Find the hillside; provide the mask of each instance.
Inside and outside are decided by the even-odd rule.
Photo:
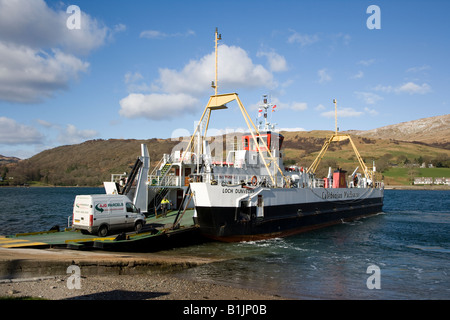
[[[13,177],[16,184],[20,184],[27,183],[31,181],[37,181],[43,184],[58,185],[69,185],[92,186],[101,185],[103,181],[109,181],[111,173],[118,173],[129,172],[140,153],[140,146],[143,142],[147,145],[153,165],[156,165],[164,153],[169,153],[178,142],[169,139],[165,140],[160,139],[140,140],[125,140],[112,139],[108,140],[91,140],[80,144],[63,146],[44,151],[30,158],[9,166],[8,176]]]
[[[20,161],[20,159],[15,157],[8,157],[1,155],[0,156],[0,166],[3,165],[9,164],[12,163],[16,163]]]
[[[446,161],[450,162],[450,150],[428,145],[390,139],[373,139],[355,135],[351,135],[352,139],[365,162],[368,166],[372,166],[372,162],[376,161],[377,171],[381,172],[391,166],[401,166],[414,164],[418,166],[424,162],[429,163],[434,163],[435,166]],[[285,162],[289,162],[293,160],[299,165],[306,167],[310,165],[317,155],[326,139],[333,133],[330,131],[312,131],[308,132],[284,132],[285,140],[284,148]],[[356,157],[348,140],[336,143],[334,141],[330,146],[318,169],[317,175],[325,176],[329,166],[335,167],[339,166],[348,171],[353,171],[358,165]]]
[[[0,172],[6,183],[21,184],[33,181],[45,185],[64,185],[97,186],[110,179],[112,173],[129,172],[140,153],[140,143],[146,143],[149,150],[152,168],[157,165],[164,153],[170,153],[179,142],[170,139],[124,140],[115,139],[105,140],[90,140],[77,145],[63,146],[41,152],[31,158],[6,165],[0,164]],[[414,121],[363,132],[351,131],[351,137],[368,166],[372,166],[372,161],[376,162],[377,172],[382,172],[393,166],[398,167],[418,166],[424,163],[431,164],[435,167],[450,167],[449,132],[449,115]],[[296,164],[307,168],[317,155],[326,139],[331,135],[331,131],[300,132],[282,132],[285,138],[283,146],[284,161],[286,165]],[[329,166],[334,167],[338,166],[348,171],[353,171],[358,164],[352,148],[348,140],[331,145],[317,172],[318,176],[325,176]],[[229,139],[224,139],[224,150],[234,143]],[[241,140],[233,137],[235,143]],[[377,132],[380,136],[375,138]]]
[[[438,116],[420,119],[382,127],[375,129],[364,131],[351,131],[351,133],[361,136],[372,138],[391,139],[414,142],[418,142],[450,149],[450,114]]]

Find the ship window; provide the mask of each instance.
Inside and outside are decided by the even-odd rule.
[[[260,138],[262,139],[259,141],[258,142],[260,146],[264,146],[263,140],[267,145],[267,136],[265,136]]]
[[[247,136],[244,140],[244,148],[248,149],[249,147],[249,141]]]

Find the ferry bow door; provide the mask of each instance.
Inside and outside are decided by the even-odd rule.
[[[263,218],[264,216],[264,202],[263,197],[262,195],[258,195],[256,205],[256,212],[252,208],[251,201],[247,200],[241,200],[240,202],[239,211],[240,215],[239,216],[239,220],[244,221],[251,221],[255,222],[257,218]]]
[[[258,195],[257,201],[256,216],[257,218],[261,218],[264,217],[264,202],[263,197],[262,195]]]

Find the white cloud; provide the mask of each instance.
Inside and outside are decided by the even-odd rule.
[[[367,104],[374,104],[378,101],[383,99],[382,97],[376,94],[369,92],[362,92],[356,91],[355,94],[358,98],[362,100]]]
[[[294,102],[289,105],[290,110],[291,109],[297,111],[302,111],[307,109],[307,103],[301,102]]]
[[[133,72],[127,72],[124,77],[124,81],[127,86],[127,88],[128,92],[133,93],[149,92],[151,90],[151,86],[144,81],[144,78],[141,73],[137,72],[131,73]]]
[[[348,45],[350,43],[351,37],[349,34],[339,33],[335,35],[332,35],[332,39],[334,39],[334,41],[342,41],[344,45]]]
[[[320,111],[321,110],[325,110],[326,108],[324,105],[320,104],[316,106],[315,109],[315,110]]]
[[[386,93],[396,93],[398,94],[403,93],[407,93],[411,95],[414,94],[425,94],[432,91],[431,87],[426,83],[421,84],[423,85],[419,85],[413,82],[408,82],[403,84],[396,87],[389,86],[377,85],[374,89],[374,90]]]
[[[365,66],[373,65],[371,64],[375,63],[375,59],[369,59],[367,60],[360,60],[357,64]]]
[[[359,72],[349,78],[353,79],[359,79],[363,78],[364,74],[363,71],[360,70]]]
[[[394,87],[390,86],[378,85],[377,86],[373,88],[376,91],[387,93],[391,93],[391,92],[395,91]]]
[[[337,113],[338,117],[358,117],[362,115],[363,113],[364,112],[357,111],[352,108],[341,108],[337,110]],[[333,110],[332,110],[325,112],[321,113],[321,116],[329,118],[331,118],[335,116],[335,111]]]
[[[301,45],[302,46],[306,46],[310,45],[319,41],[319,37],[317,34],[311,35],[305,34],[301,34],[295,31],[291,30],[293,33],[288,39],[288,43],[292,44],[297,43]]]
[[[36,129],[32,127],[17,123],[15,120],[4,117],[0,117],[0,144],[36,144],[41,143],[43,139],[43,135]]]
[[[28,103],[34,103],[52,95],[57,90],[66,89],[70,81],[77,78],[80,72],[87,72],[89,64],[80,60],[74,56],[66,54],[58,50],[54,50],[51,54],[21,46],[11,45],[6,45],[0,42],[0,76],[0,99],[11,102]]]
[[[47,121],[41,119],[37,119],[36,122],[38,123],[42,126],[46,128],[52,128],[54,125],[51,123]]]
[[[155,30],[145,30],[140,33],[140,38],[155,39],[161,39],[169,37],[183,37],[192,36],[196,34],[193,30],[189,30],[184,33],[166,33],[161,31]]]
[[[371,109],[366,107],[365,106],[364,111],[370,115],[374,116],[377,115],[378,115],[378,111],[374,110],[376,109]]]
[[[166,37],[166,34],[160,31],[154,30],[145,30],[140,33],[140,38],[157,39]]]
[[[197,108],[202,106],[197,104],[200,96],[211,92],[211,82],[214,78],[215,53],[213,52],[197,60],[191,60],[180,70],[161,68],[159,72],[159,78],[146,89],[152,89],[153,93],[145,94],[133,92],[120,101],[121,108],[120,115],[130,118],[143,117],[156,120],[165,119],[177,116],[184,112],[195,112]],[[276,86],[272,73],[260,65],[253,63],[246,51],[241,48],[233,46],[221,45],[219,49],[219,91],[240,88],[259,88],[263,87],[270,88]],[[126,74],[125,80],[130,81],[135,78],[139,78],[139,74]]]
[[[120,24],[114,26],[114,32],[121,32],[126,31],[127,28],[126,25],[120,23]]]
[[[412,67],[407,69],[406,72],[416,73],[419,72],[431,69],[432,68],[428,65],[422,65],[424,66]]]
[[[124,77],[124,80],[126,84],[127,84],[142,80],[143,78],[142,74],[141,74],[138,72],[133,73],[129,72],[127,72]]]
[[[50,96],[57,90],[67,89],[71,80],[76,79],[79,74],[88,70],[89,64],[81,60],[77,55],[85,55],[105,44],[115,31],[124,31],[124,25],[120,25],[113,31],[103,25],[81,10],[81,29],[68,30],[66,23],[70,16],[62,6],[60,10],[49,8],[44,0],[27,1],[23,0],[10,1],[6,0],[0,0],[0,71],[0,100],[23,103],[34,103]]]
[[[264,56],[267,58],[269,65],[270,70],[274,72],[278,72],[287,71],[288,69],[286,59],[282,56],[273,51],[268,51],[270,52],[258,52],[257,56],[260,57],[260,56]]]
[[[263,66],[254,64],[246,51],[239,47],[233,46],[221,45],[219,48],[219,87],[233,89],[242,87],[247,88],[270,87],[274,86],[273,75],[267,70]],[[211,82],[214,78],[215,53],[213,52],[197,60],[192,60],[180,71],[164,68],[159,70],[160,76],[157,83],[161,91],[169,93],[181,93],[197,94],[204,93],[209,91]]]
[[[186,94],[164,94],[154,93],[145,95],[133,93],[120,101],[121,110],[120,111],[120,115],[129,118],[145,117],[147,118],[156,120],[167,119],[180,116],[180,112],[187,112],[192,113],[196,111],[196,107],[198,107],[198,99]]]
[[[399,93],[418,94],[425,94],[431,91],[431,87],[428,84],[424,83],[422,85],[418,85],[412,82],[409,82],[404,84],[397,88],[397,92]]]
[[[86,54],[95,49],[103,45],[111,33],[111,30],[81,10],[80,29],[68,29],[66,24],[67,20],[71,15],[66,12],[67,7],[62,7],[60,11],[49,8],[44,0],[32,0],[34,1],[20,0],[11,1],[7,0],[0,0],[0,40],[37,49],[59,48],[73,54]],[[123,25],[120,25],[119,31],[123,29]]]
[[[68,124],[64,130],[61,130],[59,135],[58,136],[58,141],[63,144],[77,144],[95,137],[98,135],[98,132],[94,130],[83,130],[77,129],[74,125],[70,124]]]
[[[331,81],[332,79],[328,72],[326,68],[319,70],[318,73],[319,79],[319,83],[325,83]]]

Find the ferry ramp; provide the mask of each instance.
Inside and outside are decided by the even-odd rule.
[[[173,228],[174,223],[178,213],[177,211],[170,212],[164,217],[152,215],[146,219],[146,224],[139,233],[133,232],[124,232],[110,235],[106,237],[99,237],[96,235],[82,234],[80,231],[69,228],[62,231],[55,230],[17,234],[6,236],[0,236],[0,247],[5,248],[57,248],[80,249],[96,249],[122,251],[154,251],[191,243],[195,243],[202,240],[198,226],[194,224],[193,218],[194,210],[187,210],[184,213],[179,215],[178,228]]]

